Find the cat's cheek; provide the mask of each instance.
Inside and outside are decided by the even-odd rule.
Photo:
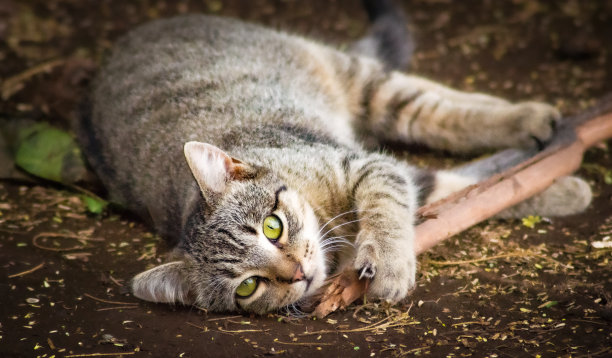
[[[325,275],[320,275],[319,277],[315,277],[312,282],[308,290],[306,293],[307,296],[313,295],[319,292],[322,287],[323,287],[325,283],[326,277]]]
[[[311,275],[312,279],[305,292],[304,295],[309,296],[317,293],[324,284],[327,277],[327,272],[328,268],[326,262],[324,254],[320,249],[318,249],[311,262],[313,267]]]

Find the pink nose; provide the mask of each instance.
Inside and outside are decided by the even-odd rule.
[[[292,278],[292,282],[296,282],[301,281],[305,279],[305,277],[302,266],[298,263],[295,271]]]

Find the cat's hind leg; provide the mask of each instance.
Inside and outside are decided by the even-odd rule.
[[[496,215],[502,218],[519,218],[531,215],[537,215],[549,217],[567,216],[579,213],[585,210],[592,200],[591,188],[585,180],[575,176],[566,176],[557,179],[544,191]],[[432,185],[423,203],[429,203],[438,200],[466,187],[484,180],[493,175],[503,171],[525,160],[533,155],[536,151],[528,150],[509,149],[486,158],[472,162],[454,169],[435,172]]]
[[[560,115],[554,107],[540,102],[522,102],[514,104],[502,99],[479,93],[468,93],[457,91],[419,77],[407,75],[397,72],[392,72],[385,75],[373,74],[366,80],[362,90],[361,115],[354,125],[363,133],[370,133],[382,140],[424,144],[432,148],[447,150],[460,153],[473,152],[485,149],[516,147],[527,147],[544,143],[551,138]]]

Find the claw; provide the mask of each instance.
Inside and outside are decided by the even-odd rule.
[[[372,265],[368,264],[366,265],[360,269],[359,274],[359,278],[360,280],[364,278],[368,279],[372,279],[375,275],[375,270],[370,266]]]
[[[529,136],[535,141],[536,145],[538,151],[542,151],[546,146],[546,144],[539,138],[533,135]]]
[[[360,270],[359,279],[360,280],[362,280],[364,278],[365,274],[365,268],[363,268]]]

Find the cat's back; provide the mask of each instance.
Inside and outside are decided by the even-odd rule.
[[[119,80],[127,74],[134,78],[134,82],[143,87],[149,87],[152,83],[141,80],[165,81],[179,79],[195,81],[201,76],[212,80],[223,78],[228,75],[227,69],[235,69],[243,67],[247,70],[254,68],[263,69],[261,63],[271,65],[280,57],[291,56],[290,41],[286,40],[284,35],[257,25],[247,23],[234,19],[203,15],[188,15],[158,20],[143,25],[133,30],[119,40],[114,46],[113,53],[103,70],[101,79]],[[121,78],[111,78],[116,75]]]
[[[233,124],[241,126],[253,124],[261,120],[269,123],[284,114],[275,112],[302,112],[326,96],[321,86],[310,78],[308,68],[312,66],[312,44],[304,39],[236,20],[202,15],[190,15],[148,23],[133,31],[119,41],[96,83],[94,91],[98,106],[105,113],[98,113],[106,123],[111,123],[115,129],[118,124],[125,132],[132,125],[146,131],[153,128],[142,127],[141,121],[147,121],[148,125],[171,126],[179,140],[206,140],[214,142],[214,138],[184,138],[182,132],[193,133],[194,125],[206,125],[207,130],[216,132]],[[129,118],[127,126],[123,121]]]

